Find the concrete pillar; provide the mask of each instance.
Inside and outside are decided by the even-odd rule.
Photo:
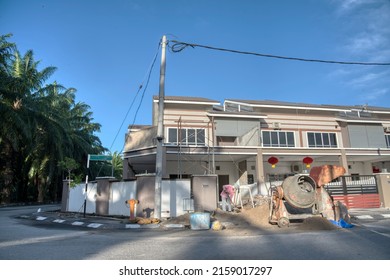
[[[167,167],[166,169],[167,164],[166,161],[167,163],[166,156],[166,148],[164,145],[162,148],[162,167],[163,165],[162,172],[162,178],[169,178],[168,174],[167,173]]]
[[[263,152],[262,148],[258,148],[257,150],[256,161],[256,179],[258,186],[258,192],[260,195],[261,191],[261,184],[262,186],[265,182],[264,170],[263,157]]]
[[[380,174],[376,174],[378,188],[381,205],[382,206],[388,208],[390,207],[390,173],[378,173]]]
[[[347,160],[345,149],[340,149],[340,150],[341,155],[339,157],[339,161],[341,166],[343,166],[346,172],[345,175],[349,175],[348,161]]]
[[[110,189],[110,180],[115,178],[111,177],[97,177],[96,179],[97,183],[97,187],[96,206],[96,210],[95,210],[97,215],[108,215],[109,213],[109,209]]]
[[[247,165],[247,161],[245,160],[238,163],[239,171],[239,181],[240,185],[245,185],[248,183],[247,176],[248,178]]]

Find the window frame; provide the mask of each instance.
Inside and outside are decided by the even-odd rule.
[[[262,130],[261,132],[262,142],[261,140],[262,146],[262,147],[283,148],[287,148],[296,147],[296,145],[295,132],[293,131],[267,130]],[[269,136],[265,137],[265,133],[269,133]],[[283,144],[281,144],[281,140],[285,140]],[[289,143],[289,139],[293,141],[293,143]],[[285,135],[283,136],[281,138],[281,135]]]
[[[181,139],[180,143],[178,140],[179,136],[179,129],[176,127],[168,127],[167,130],[168,137],[166,138],[167,140],[167,144],[175,145],[194,146],[206,146],[206,129],[204,128],[180,128],[181,132]],[[176,138],[175,141],[171,141],[175,139],[172,138]],[[171,133],[173,133],[174,132],[173,136]]]
[[[390,148],[390,134],[388,133],[383,134],[385,135],[385,137],[387,148]]]
[[[337,136],[336,132],[316,132],[308,131],[307,134],[307,147],[312,148],[338,148],[338,145]],[[313,145],[311,142],[314,141]]]

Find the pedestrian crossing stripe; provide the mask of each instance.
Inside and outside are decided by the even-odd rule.
[[[374,219],[374,217],[370,215],[359,215],[357,216],[356,217],[356,218],[361,219]],[[381,214],[379,215],[385,218],[390,218],[390,214]]]
[[[360,216],[356,216],[356,218],[361,219],[373,219],[373,217],[369,215],[358,215]]]
[[[35,219],[41,221],[43,220],[46,220],[48,218],[43,216],[39,216]]]
[[[83,222],[75,221],[77,222],[73,222],[72,225],[74,225],[79,226],[84,224],[84,222]]]
[[[102,227],[102,224],[96,223],[90,223],[92,224],[88,224],[87,227],[96,228],[100,227],[101,225]]]
[[[52,222],[58,223],[62,223],[66,221],[64,220],[60,219],[56,219]]]

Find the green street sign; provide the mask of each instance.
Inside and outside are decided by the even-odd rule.
[[[106,155],[89,155],[89,160],[92,161],[110,161],[112,160],[112,156]]]

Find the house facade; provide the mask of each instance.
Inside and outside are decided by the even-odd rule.
[[[163,155],[163,179],[187,179],[194,175],[212,174],[217,176],[219,186],[238,183],[244,185],[255,183],[259,186],[281,180],[292,174],[308,172],[311,167],[327,164],[344,166],[347,175],[354,176],[369,175],[390,170],[390,108],[359,106],[322,105],[259,100],[226,99],[222,102],[206,98],[178,96],[165,96],[163,119],[164,134]],[[153,125],[129,127],[125,142],[123,179],[131,179],[142,174],[155,173],[158,106],[159,99],[156,95],[153,99]]]

